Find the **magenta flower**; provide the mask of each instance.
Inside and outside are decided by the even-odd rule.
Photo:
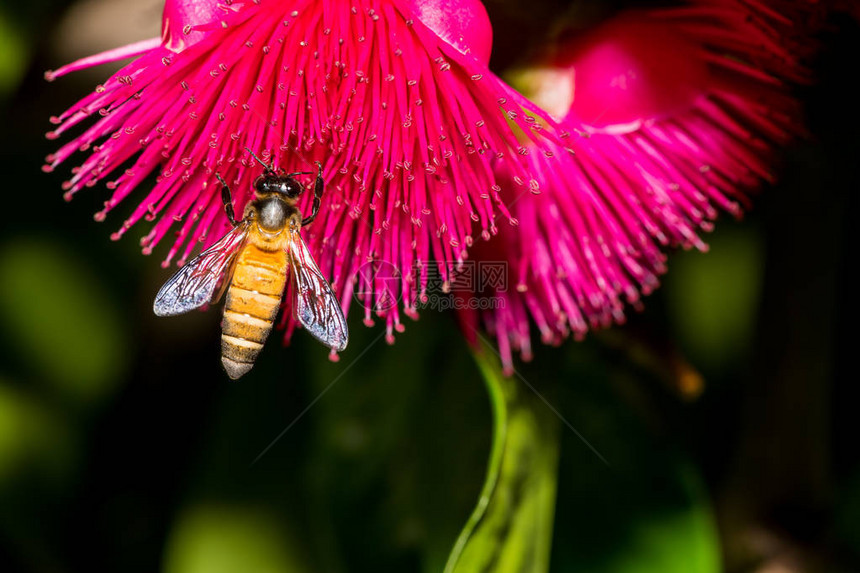
[[[219,196],[216,172],[233,186],[236,212],[240,214],[259,170],[245,150],[245,146],[287,171],[307,171],[315,160],[323,163],[327,190],[320,215],[305,238],[347,311],[354,291],[361,293],[367,323],[375,308],[385,321],[389,335],[402,328],[399,308],[377,299],[389,289],[374,282],[387,278],[358,272],[366,262],[384,261],[404,271],[397,279],[405,314],[414,314],[416,300],[426,285],[428,265],[435,264],[445,278],[477,237],[490,238],[502,223],[513,222],[492,165],[502,159],[513,176],[509,196],[538,185],[529,172],[533,156],[559,140],[542,128],[554,125],[550,118],[496,77],[487,68],[492,30],[479,0],[313,0],[233,2],[167,0],[164,12],[162,37],[81,60],[47,75],[50,80],[77,69],[132,56],[139,56],[58,118],[49,138],[58,138],[92,117],[95,121],[48,158],[45,170],[52,170],[80,150],[89,154],[65,184],[66,198],[105,179],[112,194],[95,217],[101,221],[156,173],[154,185],[112,237],[117,240],[143,218],[153,224],[140,243],[147,254],[164,240],[168,245],[164,263],[184,263],[198,246],[212,244],[228,227]],[[307,212],[310,193],[300,207]]]
[[[530,323],[535,322],[544,343],[556,344],[571,334],[579,339],[590,329],[625,321],[625,306],[640,307],[640,297],[656,288],[666,265],[665,249],[675,247],[706,249],[700,233],[710,231],[721,210],[740,217],[750,191],[770,179],[775,147],[801,132],[800,108],[787,86],[808,79],[799,61],[806,48],[793,40],[791,25],[809,5],[802,2],[782,2],[777,12],[763,2],[739,0],[698,0],[685,7],[623,14],[609,20],[586,36],[558,46],[550,60],[520,75],[523,85],[531,84],[534,100],[562,120],[562,126],[583,136],[570,141],[574,156],[557,150],[551,163],[543,152],[528,155],[532,171],[542,174],[540,195],[505,191],[502,197],[520,223],[474,251],[476,258],[507,261],[511,271],[508,290],[482,293],[500,298],[498,309],[480,312],[489,331],[496,336],[506,369],[512,370],[512,352],[517,349],[526,360],[531,356]],[[477,327],[479,312],[464,313],[467,332]],[[498,165],[499,178],[513,178],[508,159]]]

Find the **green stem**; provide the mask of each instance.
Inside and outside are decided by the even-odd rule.
[[[485,481],[476,506],[455,543],[443,573],[504,572],[544,573],[548,569],[555,498],[558,449],[558,423],[549,411],[518,384],[501,373],[500,365],[488,345],[473,354],[482,374],[489,394],[493,416],[493,440]]]

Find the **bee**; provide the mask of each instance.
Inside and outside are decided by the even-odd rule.
[[[347,324],[336,296],[315,262],[300,233],[301,228],[313,222],[318,213],[324,188],[321,163],[317,162],[312,213],[304,219],[296,205],[304,188],[293,176],[314,172],[286,173],[267,164],[246,148],[265,169],[253,184],[255,198],[247,204],[241,221],[235,219],[230,187],[219,175],[215,175],[222,184],[221,195],[227,217],[233,228],[225,236],[184,266],[161,287],[152,308],[157,316],[179,315],[209,303],[216,303],[226,291],[227,295],[223,313],[221,345],[222,364],[230,379],[238,379],[251,369],[271,330],[279,309],[290,271],[293,279],[292,311],[296,319],[319,341],[336,351],[345,349],[348,342]]]

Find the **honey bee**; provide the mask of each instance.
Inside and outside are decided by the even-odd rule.
[[[227,217],[233,227],[225,236],[184,266],[161,287],[152,308],[157,316],[177,315],[219,300],[226,289],[221,342],[222,365],[230,379],[238,379],[251,369],[271,330],[279,309],[290,268],[293,281],[292,311],[296,319],[319,341],[337,351],[344,350],[348,341],[347,325],[337,298],[315,262],[299,231],[313,221],[318,213],[324,188],[321,163],[317,162],[312,213],[303,219],[296,205],[304,189],[294,176],[313,172],[287,173],[268,165],[246,148],[265,169],[254,183],[255,198],[247,204],[241,221],[235,219],[230,188],[220,175],[215,174],[222,185],[221,195]]]

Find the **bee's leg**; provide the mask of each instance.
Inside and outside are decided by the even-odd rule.
[[[322,167],[320,162],[316,161],[316,163],[318,170],[314,188],[314,199],[312,209],[312,213],[307,217],[302,220],[302,226],[310,224],[318,214],[324,189],[324,181],[322,175]]]
[[[227,218],[232,226],[236,227],[238,223],[235,218],[234,208],[233,208],[231,192],[227,183],[222,179],[220,175],[216,173],[217,179],[221,182],[222,186],[221,195]]]

